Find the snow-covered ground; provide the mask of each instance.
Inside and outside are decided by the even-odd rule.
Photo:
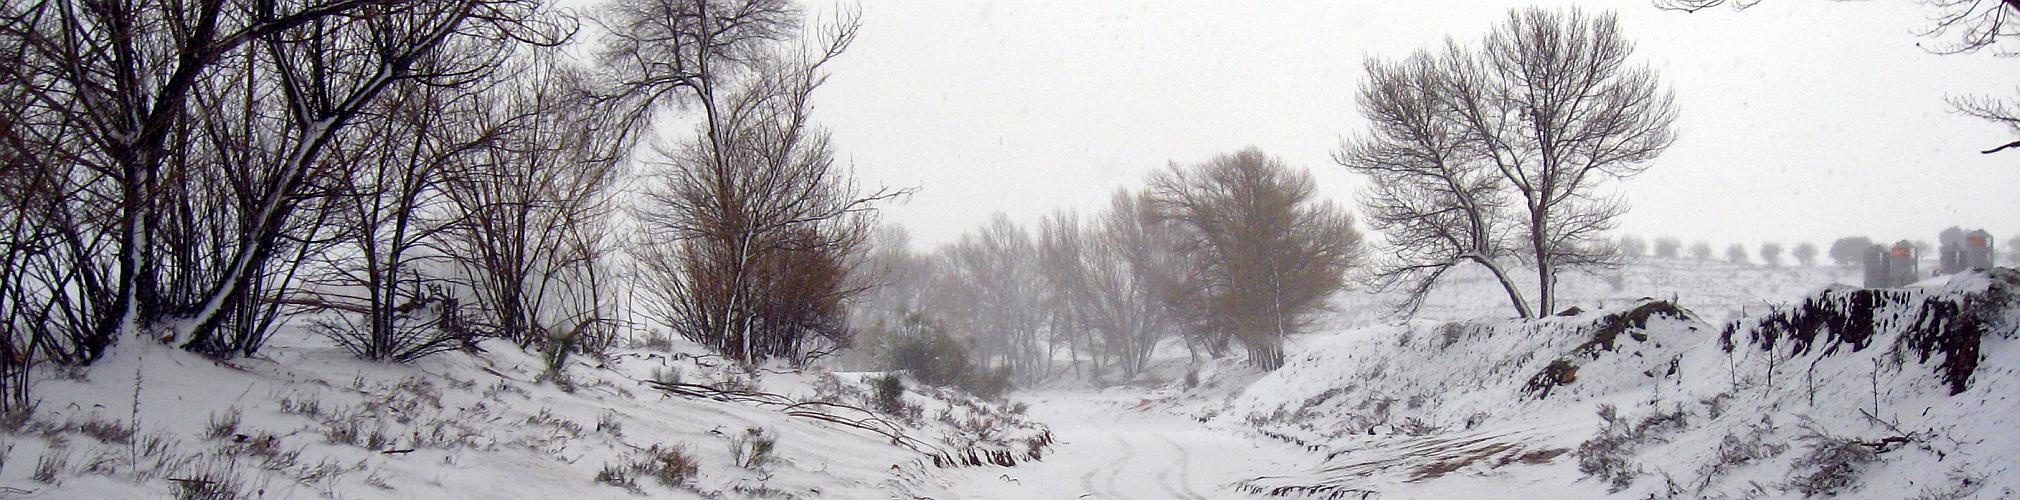
[[[1452,322],[1421,320],[1313,336],[1303,352],[1220,407],[1206,410],[1214,422],[1244,422],[1272,437],[1325,451],[1324,465],[1244,482],[1243,490],[1292,496],[1440,498],[1620,497],[1750,498],[1847,494],[1869,498],[2011,498],[2020,494],[2019,398],[2012,397],[2020,364],[2020,271],[1999,271],[1933,279],[1904,290],[1832,289],[1728,323],[1714,323],[1668,302],[1651,300],[1529,322],[1486,319]]]
[[[1238,482],[1282,470],[1297,470],[1315,465],[1319,457],[1299,447],[1274,440],[1260,439],[1254,433],[1209,426],[1171,411],[1177,392],[1120,388],[1103,391],[1042,391],[1019,394],[1015,399],[1030,405],[1032,417],[1049,424],[1058,442],[1045,459],[1014,468],[969,468],[949,472],[950,481],[940,498],[1009,499],[1091,498],[1190,499],[1229,498]]]
[[[1717,262],[1649,261],[1606,274],[1566,276],[1564,307],[1579,306],[1584,314],[1512,322],[1493,283],[1461,275],[1407,322],[1383,314],[1392,296],[1343,293],[1327,328],[1292,339],[1287,367],[1260,374],[1231,359],[1191,367],[1181,347],[1162,349],[1150,372],[1131,381],[1056,380],[993,404],[945,390],[910,386],[902,412],[876,410],[867,374],[768,369],[752,380],[687,344],[658,349],[622,349],[606,359],[575,358],[564,385],[546,378],[536,355],[493,341],[480,353],[450,353],[407,364],[369,364],[300,332],[282,337],[259,358],[219,362],[130,338],[89,370],[47,370],[33,418],[0,423],[0,496],[52,498],[200,497],[223,489],[253,498],[1149,498],[1330,497],[1334,498],[1773,497],[1828,491],[1863,497],[2012,497],[2016,488],[2020,388],[2020,307],[2012,307],[2015,273],[1932,280],[1910,290],[1872,294],[1839,287],[1859,278],[1853,269],[1736,266]],[[1946,361],[1964,336],[1927,337],[1943,325],[1978,324],[1975,365],[1967,390],[1953,396]],[[1818,328],[1844,312],[1876,328]],[[1954,313],[1966,305],[2003,314],[1970,324]],[[749,460],[754,441],[776,440],[768,459]]]
[[[260,358],[220,362],[132,338],[114,348],[107,360],[36,386],[39,407],[30,420],[7,422],[0,449],[0,495],[45,498],[143,498],[172,496],[206,498],[597,498],[676,497],[880,498],[908,494],[942,472],[934,457],[954,464],[968,457],[1025,460],[1034,444],[1042,453],[1045,428],[1001,407],[949,392],[914,387],[903,396],[909,411],[893,414],[854,410],[874,407],[862,375],[766,371],[753,381],[687,344],[666,350],[621,350],[607,360],[573,359],[565,385],[543,378],[540,359],[507,343],[486,340],[483,353],[447,353],[408,364],[367,363],[311,337],[287,336]],[[668,394],[654,384],[676,381],[692,392],[725,387],[724,400]],[[752,451],[770,440],[770,453]]]

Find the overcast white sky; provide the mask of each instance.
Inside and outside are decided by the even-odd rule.
[[[819,96],[818,116],[833,132],[839,151],[866,184],[920,188],[907,204],[887,207],[885,218],[910,228],[920,248],[951,242],[999,210],[1028,225],[1058,207],[1098,210],[1117,187],[1140,187],[1145,174],[1172,162],[1195,162],[1251,145],[1316,173],[1324,195],[1350,206],[1362,181],[1329,160],[1340,139],[1364,127],[1352,100],[1364,56],[1397,57],[1452,37],[1477,40],[1515,4],[1457,1],[1267,3],[884,1],[861,3],[865,25],[855,46],[832,66],[835,74]],[[1658,11],[1643,0],[1543,3],[1617,9],[1626,35],[1639,44],[1637,56],[1674,89],[1681,112],[1678,141],[1647,173],[1616,186],[1632,206],[1621,233],[1757,245],[1763,241],[1827,243],[1842,235],[1935,240],[1935,232],[1952,224],[1987,228],[2003,239],[2020,233],[2020,152],[1986,156],[1975,152],[2012,139],[2001,127],[1946,112],[1945,95],[2015,95],[2020,61],[1977,55],[1937,56],[1918,48],[1928,9],[1904,0],[1862,3],[1775,0],[1741,12],[1721,9],[1691,14]]]

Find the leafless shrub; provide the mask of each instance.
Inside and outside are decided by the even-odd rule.
[[[1672,411],[1655,411],[1637,421],[1619,415],[1615,405],[1601,404],[1596,411],[1601,420],[1601,429],[1595,436],[1582,443],[1573,452],[1577,459],[1580,472],[1588,476],[1596,477],[1609,485],[1610,491],[1617,492],[1630,486],[1645,471],[1631,458],[1638,448],[1665,435],[1682,430],[1688,423],[1688,414],[1680,407]]]
[[[624,463],[605,465],[595,478],[597,482],[608,484],[635,491],[637,487],[636,478],[645,477],[652,479],[664,486],[672,488],[685,488],[699,471],[698,463],[680,446],[667,446],[654,444]]]
[[[230,438],[237,434],[242,420],[241,413],[237,407],[231,407],[222,415],[213,413],[206,428],[205,436],[212,440]]]
[[[169,472],[167,478],[174,486],[175,498],[183,500],[236,500],[245,497],[245,484],[235,455],[221,454],[187,462],[185,466]]]
[[[36,467],[31,477],[35,481],[45,484],[55,484],[56,476],[68,467],[70,452],[67,447],[59,446],[53,446],[44,452],[42,456],[38,459]]]
[[[283,397],[279,403],[279,409],[282,413],[305,416],[314,419],[321,418],[322,410],[320,400],[316,398],[297,394]]]
[[[1878,453],[1866,444],[1854,439],[1813,431],[1797,439],[1808,442],[1806,452],[1791,463],[1789,487],[1809,497],[1834,495],[1857,485],[1860,481],[1859,473],[1864,465],[1880,459]]]
[[[627,464],[613,463],[606,463],[593,478],[595,482],[618,487],[633,492],[639,492],[639,487],[632,473],[632,467]]]
[[[86,419],[83,423],[77,424],[76,429],[80,432],[101,442],[122,444],[130,443],[134,436],[135,430],[118,421],[98,418],[94,416]]]

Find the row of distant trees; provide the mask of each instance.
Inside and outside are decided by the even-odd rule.
[[[1146,189],[1117,191],[1106,209],[1086,217],[1072,211],[1055,212],[1029,228],[1000,215],[950,246],[915,254],[901,230],[887,230],[870,259],[888,272],[888,284],[866,296],[858,322],[892,326],[918,317],[936,323],[970,345],[983,369],[1001,368],[1023,382],[1041,379],[1063,368],[1054,364],[1063,353],[1076,371],[1084,359],[1093,373],[1135,375],[1146,368],[1154,350],[1168,339],[1181,342],[1194,356],[1224,356],[1238,346],[1258,368],[1272,369],[1282,364],[1284,338],[1307,329],[1330,295],[1344,287],[1348,270],[1362,260],[1361,236],[1346,211],[1318,197],[1312,175],[1252,148],[1194,164],[1175,164],[1151,176]],[[895,334],[879,343],[907,342]]]
[[[1686,251],[1681,240],[1671,237],[1659,237],[1651,241],[1630,235],[1618,238],[1614,245],[1622,257],[1632,260],[1648,257],[1664,259],[1678,259],[1687,257],[1696,260],[1708,260],[1714,257],[1713,245],[1703,241],[1692,243]],[[1844,237],[1834,241],[1822,255],[1818,246],[1805,242],[1786,248],[1788,256],[1797,264],[1805,267],[1815,265],[1821,255],[1840,267],[1862,265],[1867,254],[1877,242],[1867,237]],[[1781,265],[1785,247],[1780,243],[1764,242],[1750,252],[1745,244],[1731,244],[1720,254],[1725,261],[1736,263],[1752,263],[1757,256],[1759,263],[1771,266]],[[2007,262],[2020,262],[2020,235],[2005,240]],[[1909,241],[1922,255],[1933,255],[1934,245],[1925,241]],[[1948,241],[1961,239],[1964,231],[1959,228],[1953,227],[1942,231],[1942,238]]]
[[[623,0],[587,19],[534,0],[195,2],[76,2],[9,1],[0,16],[0,49],[11,55],[0,89],[8,114],[0,134],[0,353],[7,409],[26,403],[30,368],[38,361],[89,365],[121,339],[142,338],[221,358],[256,355],[290,314],[306,314],[312,328],[368,360],[405,361],[495,337],[542,350],[556,366],[571,352],[597,352],[615,338],[632,283],[671,329],[747,364],[775,356],[799,361],[850,342],[840,303],[857,289],[847,278],[873,220],[872,204],[895,193],[860,194],[809,117],[808,97],[823,79],[822,65],[846,49],[858,23],[847,15],[803,41],[803,12],[785,0]],[[626,204],[618,190],[640,145],[644,199]],[[693,134],[652,134],[675,110],[699,110]],[[578,40],[584,22],[600,25],[601,38]],[[561,55],[570,46],[588,45],[589,61]]]
[[[1686,257],[1697,260],[1708,260],[1714,256],[1713,246],[1708,242],[1701,241],[1692,243],[1687,249],[1681,240],[1673,237],[1661,237],[1649,240],[1629,235],[1620,237],[1614,241],[1614,248],[1623,259],[1631,261],[1649,257],[1664,259],[1678,259]],[[1757,246],[1757,253],[1749,252],[1746,245],[1736,243],[1726,247],[1722,255],[1727,262],[1748,263],[1757,254],[1761,263],[1773,266],[1780,265],[1784,252],[1801,266],[1809,266],[1815,263],[1819,253],[1818,247],[1810,243],[1800,243],[1788,248],[1777,242],[1767,242]]]

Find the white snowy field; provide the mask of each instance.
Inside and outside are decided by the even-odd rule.
[[[1862,301],[1838,286],[1858,279],[1854,269],[1742,267],[1716,262],[1652,261],[1604,275],[1567,275],[1565,303],[1588,312],[1524,323],[1507,320],[1498,290],[1485,280],[1457,279],[1408,322],[1379,309],[1390,297],[1343,293],[1327,327],[1292,339],[1288,367],[1262,374],[1229,359],[1191,367],[1182,348],[1166,348],[1146,376],[1102,389],[1082,380],[1057,381],[992,404],[943,390],[911,386],[900,414],[873,411],[867,374],[767,369],[752,381],[686,343],[665,350],[623,349],[606,360],[573,359],[566,386],[544,379],[537,356],[488,340],[482,353],[453,352],[404,365],[363,362],[294,329],[256,358],[219,362],[130,338],[89,370],[51,370],[36,389],[40,407],[29,421],[8,422],[0,438],[0,496],[38,498],[549,498],[1290,498],[1795,497],[1818,490],[1860,497],[2012,497],[2020,399],[2011,397],[2020,368],[2020,308],[2009,308],[1984,332],[1970,389],[1952,397],[1941,350],[1923,359],[1914,336],[1945,303],[2005,304],[2014,274],[1940,281],[1879,297],[1872,335],[1853,340],[1836,330],[1759,335],[1810,296],[1834,304]],[[723,400],[667,393],[654,384],[673,382],[742,390]],[[1825,445],[1844,445],[1843,467],[1816,475]],[[768,459],[749,460],[752,430],[777,441]],[[1721,348],[1731,319],[1742,319],[1732,351]],[[1605,350],[1592,346],[1600,330],[1613,332]],[[1636,310],[1674,299],[1681,309]],[[691,470],[666,462],[673,449]]]
[[[1209,426],[1170,411],[1172,399],[1181,395],[1174,390],[1152,391],[1117,387],[1106,391],[1038,391],[1019,394],[1013,399],[1030,405],[1032,418],[1049,424],[1057,442],[1045,460],[1008,468],[970,468],[948,471],[948,485],[933,498],[992,499],[1102,498],[1136,498],[1205,499],[1230,497],[1237,482],[1275,471],[1296,470],[1316,465],[1318,457],[1295,445],[1259,438],[1252,433]]]
[[[1021,461],[1046,429],[1002,408],[961,395],[915,387],[904,396],[910,415],[867,413],[869,392],[862,376],[767,370],[754,380],[713,359],[692,356],[698,347],[676,343],[675,352],[622,349],[607,361],[579,358],[570,362],[568,387],[543,379],[540,359],[505,342],[485,341],[483,353],[449,352],[406,365],[363,362],[314,338],[294,335],[279,340],[260,358],[221,362],[132,338],[116,346],[106,361],[41,382],[36,388],[37,410],[28,421],[9,422],[0,439],[0,495],[30,498],[638,498],[757,498],[880,498],[905,495],[942,472],[933,456],[951,459],[997,451]],[[652,383],[677,381],[701,391],[708,385],[781,396],[797,403],[790,407],[755,396],[733,401],[667,394]],[[753,453],[753,431],[774,442],[769,453]]]

